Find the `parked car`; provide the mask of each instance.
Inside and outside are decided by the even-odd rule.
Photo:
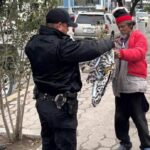
[[[13,89],[13,87],[15,83],[14,77],[16,68],[15,64],[16,64],[18,57],[18,52],[16,48],[11,44],[4,44],[0,43],[0,58],[1,56],[0,64],[1,78],[0,82],[1,86],[1,91],[2,95],[6,95],[7,96],[11,94]]]
[[[100,12],[79,12],[76,18],[75,17],[75,21],[78,25],[79,26],[74,29],[74,39],[94,38],[98,38],[99,36],[102,32],[106,34],[109,37],[113,38],[115,34],[116,30],[117,32],[117,27],[115,23],[115,20],[112,14],[108,13]]]
[[[138,11],[137,13],[136,11],[136,16],[137,22],[145,22],[145,26],[146,28],[149,20],[148,12],[142,11]]]

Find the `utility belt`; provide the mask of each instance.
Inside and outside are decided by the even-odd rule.
[[[77,112],[78,104],[77,97],[77,93],[72,93],[68,91],[68,92],[63,93],[65,94],[58,94],[55,96],[53,96],[47,93],[42,93],[38,92],[34,93],[35,95],[35,99],[44,101],[45,100],[50,100],[55,102],[57,109],[62,109],[62,108],[64,105],[65,103],[67,106],[67,111],[69,115],[72,115]]]

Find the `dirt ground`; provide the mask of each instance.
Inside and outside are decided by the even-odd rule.
[[[22,140],[22,141],[15,142],[13,143],[9,143],[7,137],[4,135],[0,135],[0,146],[3,145],[7,146],[6,147],[6,148],[5,150],[35,150],[39,147],[41,143],[40,139],[27,137],[25,135]],[[3,149],[0,148],[0,150],[4,150]]]

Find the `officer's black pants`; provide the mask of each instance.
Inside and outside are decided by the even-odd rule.
[[[76,144],[77,146],[76,137],[77,119],[77,114],[72,115],[74,116],[69,116],[67,112],[66,113],[65,105],[63,109],[60,109],[62,110],[56,108],[56,103],[50,100],[41,100],[41,97],[39,101],[37,98],[36,106],[39,116],[41,124],[41,128],[42,146],[42,150],[76,150]]]
[[[121,93],[120,97],[116,97],[115,100],[116,104],[115,119],[115,130],[117,138],[122,142],[120,143],[128,146],[131,147],[131,144],[129,134],[129,118],[131,117],[138,131],[139,138],[141,143],[141,149],[146,148],[150,148],[150,139],[147,122],[145,115],[145,104],[143,104],[145,96],[144,97],[144,93],[128,93],[130,94]]]

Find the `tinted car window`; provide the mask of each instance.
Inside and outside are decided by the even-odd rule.
[[[76,22],[79,24],[90,24],[94,25],[100,23],[104,23],[104,16],[102,15],[92,15],[94,14],[91,15],[87,14],[89,15],[84,14],[80,14],[77,19]]]

